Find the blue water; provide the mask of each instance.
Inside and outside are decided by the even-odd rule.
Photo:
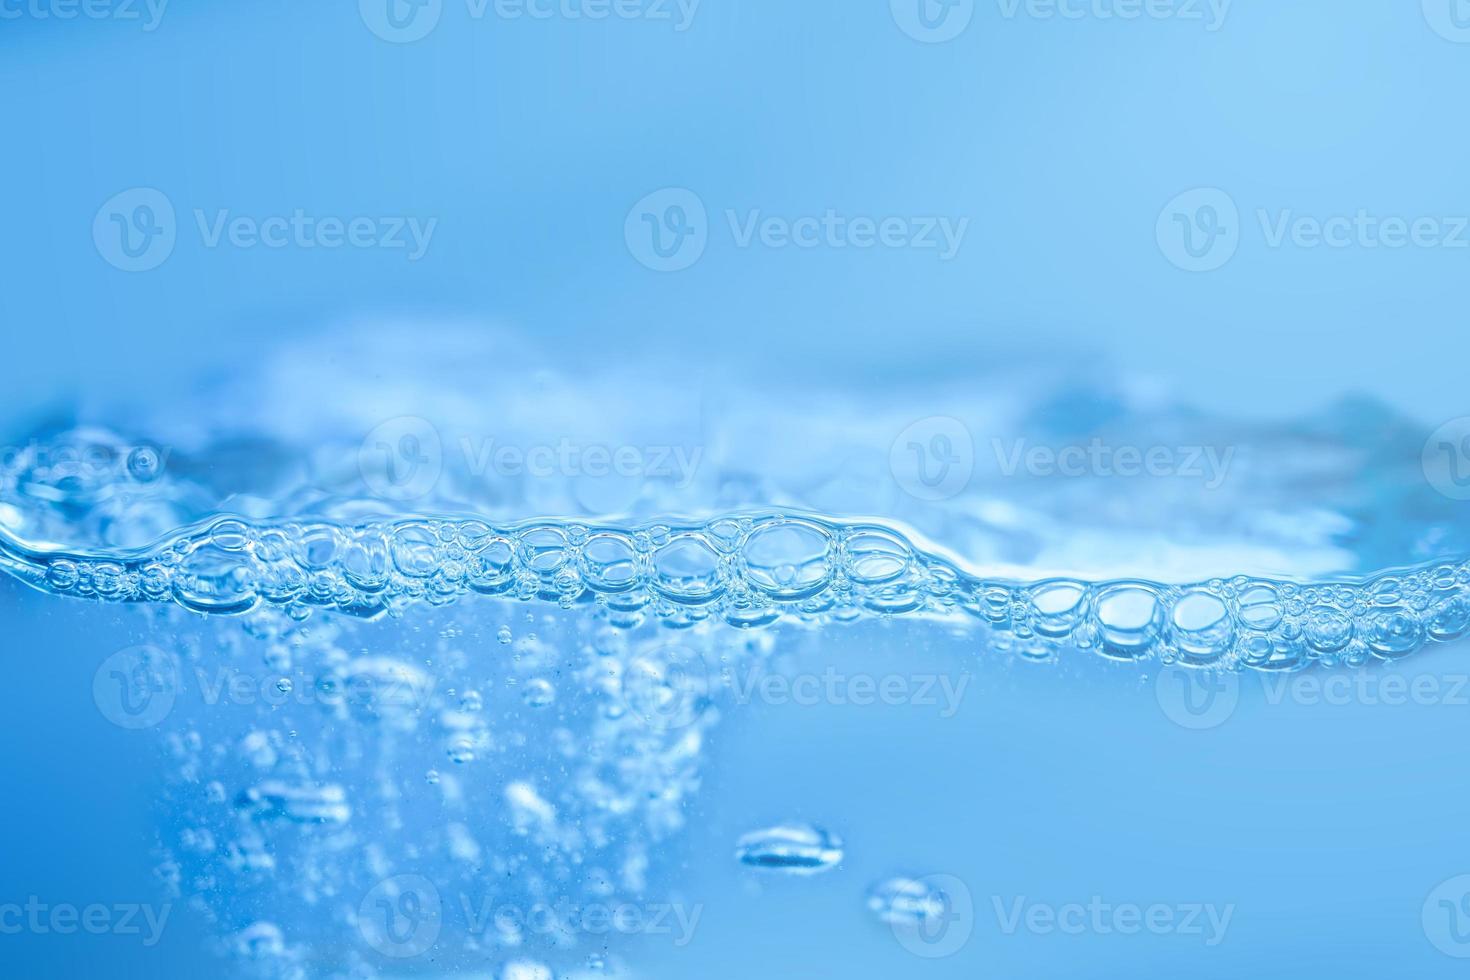
[[[719,383],[630,378],[622,366],[573,379],[546,360],[531,384],[464,398],[477,341],[426,322],[410,342],[390,332],[324,368],[312,352],[349,341],[329,331],[201,396],[46,423],[17,441],[0,478],[1,546],[17,628],[89,637],[53,697],[90,715],[90,733],[68,735],[89,758],[126,756],[132,863],[106,915],[138,905],[136,931],[108,919],[97,949],[251,976],[629,976],[752,971],[1043,975],[1081,957],[1135,969],[1237,972],[1306,929],[1350,939],[1372,921],[1388,963],[1418,956],[1428,971],[1454,963],[1452,835],[1461,798],[1447,762],[1470,690],[1454,652],[1470,625],[1470,564],[1459,550],[1453,462],[1422,429],[1383,403],[1345,401],[1326,414],[1271,425],[1207,415],[1167,392],[1085,379],[1057,361],[972,393],[892,386],[864,411],[791,414],[787,397],[725,413],[678,411],[735,397]],[[418,413],[385,418],[369,383],[389,361],[440,383],[396,393]],[[77,946],[56,944],[45,904],[23,948],[37,962],[80,963]],[[609,420],[579,406],[637,386],[638,414]],[[308,412],[293,379],[304,364],[333,399],[330,413]],[[1360,950],[1330,970],[1369,976]],[[904,404],[942,404],[944,413],[911,421]]]
[[[1470,416],[1463,397],[1467,12],[1451,0],[1347,10],[1339,3],[668,0],[196,4],[0,2],[5,234],[0,234],[0,613],[6,669],[0,724],[0,976],[338,978],[1029,977],[1458,976],[1470,950],[1463,746],[1470,700]]]

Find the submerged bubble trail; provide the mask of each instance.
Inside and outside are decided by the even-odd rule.
[[[253,522],[227,516],[192,527],[162,544],[144,551],[79,554],[28,546],[0,532],[0,564],[31,585],[52,593],[111,601],[174,603],[197,612],[234,614],[265,606],[281,607],[298,620],[319,607],[371,618],[416,604],[440,605],[474,594],[575,606],[593,603],[623,621],[653,617],[676,627],[717,620],[742,628],[766,626],[783,618],[816,620],[909,615],[957,617],[990,628],[998,645],[1029,659],[1044,660],[1066,645],[1122,661],[1158,660],[1183,666],[1278,671],[1403,658],[1432,642],[1450,641],[1470,631],[1470,561],[1442,561],[1362,579],[1306,583],[1241,576],[1173,586],[1144,580],[1090,582],[1055,578],[1032,583],[986,578],[937,553],[920,549],[896,526],[770,511],[697,522],[605,526],[552,519],[498,527],[476,519],[418,518],[357,523]],[[547,703],[554,696],[537,683],[528,688],[528,703]]]

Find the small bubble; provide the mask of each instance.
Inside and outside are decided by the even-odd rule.
[[[550,705],[555,699],[555,689],[549,681],[538,678],[528,682],[523,692],[523,700],[529,707],[540,708]]]
[[[513,634],[511,630],[508,626],[502,626],[498,631],[496,635],[497,641],[503,645],[509,645],[513,639]]]
[[[784,824],[748,833],[739,839],[736,846],[736,857],[742,864],[767,870],[774,870],[803,875],[826,871],[837,865],[843,858],[842,841],[824,829],[808,824]]]

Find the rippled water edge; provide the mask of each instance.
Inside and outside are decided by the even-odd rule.
[[[1048,579],[1031,582],[989,578],[895,524],[868,520],[848,522],[810,514],[770,511],[705,520],[621,525],[550,519],[498,526],[473,518],[418,517],[353,523],[295,521],[255,522],[225,515],[195,524],[148,548],[80,553],[27,544],[0,532],[0,561],[11,574],[48,593],[117,602],[170,602],[199,613],[238,614],[269,605],[303,620],[318,608],[369,618],[397,614],[414,603],[445,604],[476,594],[552,603],[567,608],[594,604],[625,625],[652,619],[677,628],[713,621],[750,629],[788,618],[839,622],[874,616],[950,616],[989,628],[996,640],[1026,659],[1050,659],[1067,645],[1121,661],[1157,660],[1189,666],[1280,671],[1401,659],[1431,643],[1455,640],[1470,631],[1470,559],[1441,560],[1366,576],[1304,581],[1241,576],[1178,584],[1139,580]]]

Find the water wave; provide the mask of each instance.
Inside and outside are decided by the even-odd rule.
[[[11,573],[45,592],[110,601],[175,603],[198,613],[239,614],[267,604],[302,618],[318,607],[370,618],[395,613],[414,603],[442,604],[475,594],[576,606],[592,603],[627,621],[651,617],[675,627],[717,620],[742,629],[768,625],[782,618],[843,621],[866,616],[953,616],[987,627],[1021,656],[1045,660],[1067,645],[1119,660],[1151,659],[1196,666],[1238,666],[1267,671],[1402,658],[1429,643],[1455,640],[1470,630],[1470,560],[1440,561],[1371,576],[1307,582],[1246,576],[1178,584],[1141,580],[1048,579],[1028,582],[985,577],[889,524],[775,511],[703,521],[617,525],[551,519],[496,526],[478,519],[421,517],[354,523],[254,522],[226,515],[200,524],[147,549],[88,554],[37,548],[0,533],[0,560]]]

